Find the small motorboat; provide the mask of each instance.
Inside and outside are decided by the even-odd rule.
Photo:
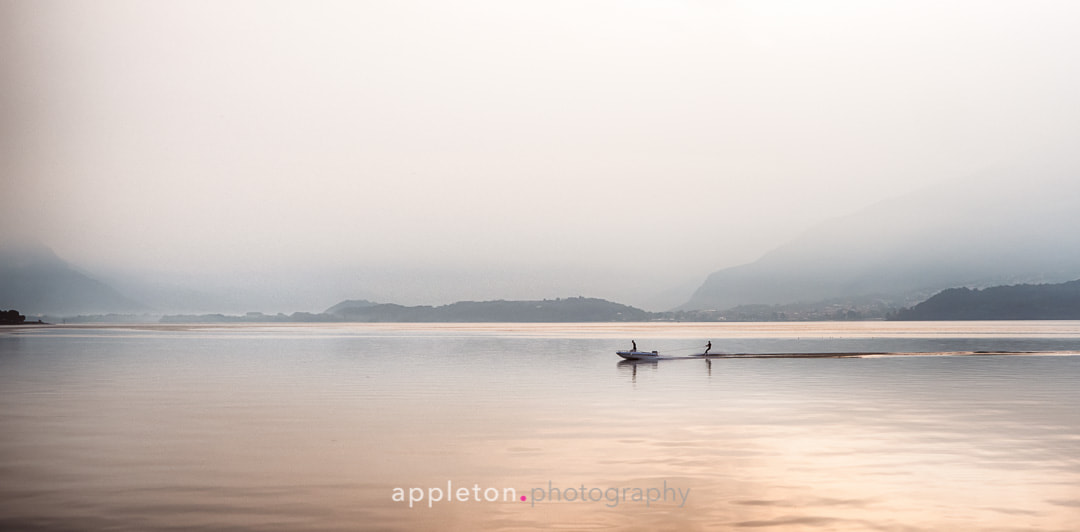
[[[629,360],[644,360],[659,359],[660,355],[657,351],[646,352],[644,351],[617,351],[616,353],[623,358]]]

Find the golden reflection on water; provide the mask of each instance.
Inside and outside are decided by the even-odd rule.
[[[72,337],[47,333],[0,340],[0,529],[466,530],[605,529],[646,530],[1071,530],[1080,522],[1080,419],[1074,407],[1080,397],[1080,357],[920,357],[916,358],[619,362],[608,339],[631,330],[638,338],[698,339],[699,326],[579,326],[532,325],[215,328],[163,331],[82,329]],[[391,499],[393,487],[442,487],[446,484],[514,489],[525,496],[534,488],[644,488],[668,485],[691,490],[685,504],[621,502],[443,502],[412,508]],[[993,333],[985,324],[852,330],[844,324],[766,326],[751,330],[762,338],[872,334],[922,336]],[[1076,322],[1033,324],[1015,335],[1080,340]]]

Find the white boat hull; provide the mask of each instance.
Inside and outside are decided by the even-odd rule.
[[[656,352],[628,351],[617,351],[616,353],[623,358],[629,360],[655,360],[660,359],[660,355]]]

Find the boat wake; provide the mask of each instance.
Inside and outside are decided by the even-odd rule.
[[[767,358],[871,358],[905,356],[1003,356],[1014,355],[1063,356],[1080,355],[1079,351],[961,351],[939,352],[808,352],[776,353],[715,353],[706,354],[702,353],[682,356],[666,356],[654,351],[650,352],[638,351],[619,351],[615,353],[626,360],[635,361],[717,359]]]

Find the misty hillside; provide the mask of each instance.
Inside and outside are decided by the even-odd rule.
[[[1071,320],[1080,319],[1080,279],[1070,282],[1055,284],[999,286],[982,289],[956,288],[945,290],[911,308],[902,310],[889,318],[896,320]]]
[[[711,274],[682,309],[728,309],[739,305],[807,302],[849,297],[875,296],[902,305],[911,304],[941,290],[957,286],[981,287],[1005,284],[1066,281],[1080,277],[1080,195],[1080,176],[1070,171],[1036,168],[995,173],[954,182],[884,202],[848,216],[831,219],[749,264],[728,268]]]
[[[114,289],[73,269],[69,264],[55,255],[51,249],[39,243],[13,243],[0,246],[0,308],[14,308],[27,315],[38,315],[42,314],[63,315],[86,313],[133,312],[145,310],[144,306],[122,295]]]
[[[645,321],[652,318],[652,314],[643,310],[601,299],[576,297],[537,301],[464,301],[442,306],[405,306],[393,304],[349,304],[354,302],[346,301],[330,308],[339,310],[338,314],[349,321],[368,322],[593,322],[616,321]]]
[[[377,305],[378,304],[367,300],[345,300],[336,304],[324,311],[324,314],[336,315],[347,318],[352,314],[362,312],[363,310]]]

